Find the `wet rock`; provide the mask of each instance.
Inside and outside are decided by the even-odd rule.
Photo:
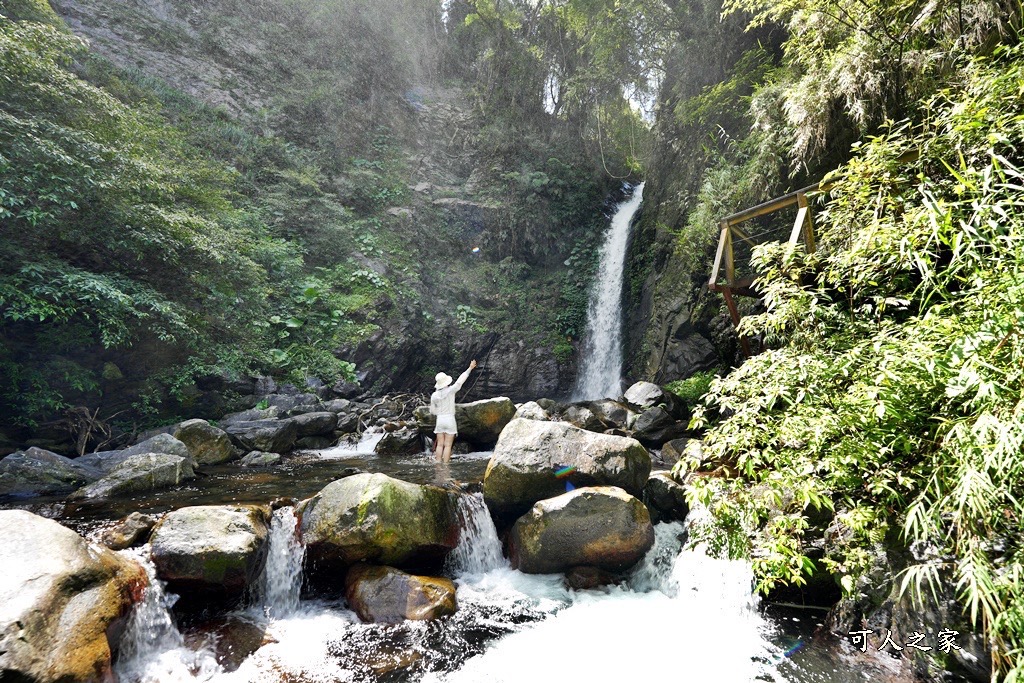
[[[226,415],[218,422],[226,429],[228,426],[237,424],[256,421],[277,419],[283,415],[283,412],[276,407],[269,407],[264,409],[259,409],[255,408]]]
[[[684,521],[689,511],[689,506],[686,500],[684,487],[671,476],[670,472],[660,471],[651,474],[643,493],[643,500],[650,512],[652,521],[656,523],[663,521]]]
[[[296,426],[298,437],[319,436],[330,434],[335,430],[337,423],[337,414],[325,411],[320,411],[297,415],[292,419]]]
[[[300,439],[295,442],[293,450],[319,450],[333,447],[337,443],[337,439],[332,436],[308,436]]]
[[[21,510],[0,510],[0,537],[3,541],[4,566],[0,578],[0,679],[47,683],[68,682],[95,683],[113,681],[112,652],[116,647],[132,604],[138,600],[147,581],[144,570],[137,564],[106,549],[91,547],[84,538],[56,522]]]
[[[0,496],[16,496],[63,493],[72,491],[103,476],[103,472],[93,466],[38,448],[33,447],[23,452],[19,451],[6,456],[0,462]]]
[[[227,431],[234,441],[247,451],[257,450],[281,453],[291,450],[299,436],[294,417],[281,420],[263,420],[235,423],[228,426]]]
[[[575,404],[568,407],[561,415],[562,420],[576,427],[590,431],[603,432],[606,428],[604,424],[589,408],[584,405]]]
[[[458,426],[459,438],[470,441],[480,446],[489,446],[495,443],[504,428],[513,418],[516,412],[515,404],[508,397],[499,397],[456,405],[456,421]],[[414,414],[421,431],[432,433],[436,422],[436,417],[430,413],[428,405],[417,408]]]
[[[599,420],[604,424],[605,428],[618,429],[627,429],[631,427],[631,423],[636,417],[625,404],[608,399],[600,400],[588,402],[588,407]]]
[[[488,505],[498,516],[520,515],[537,501],[559,495],[565,491],[567,481],[577,487],[597,485],[618,486],[635,495],[641,495],[651,469],[650,456],[640,443],[631,438],[594,433],[563,423],[516,419],[505,428],[496,446],[484,476],[484,494]]]
[[[387,432],[375,447],[375,452],[379,455],[391,456],[412,455],[423,451],[422,439],[418,430],[407,428],[403,428],[398,430]]]
[[[118,464],[111,472],[100,479],[76,491],[69,496],[69,500],[81,500],[102,498],[157,490],[177,485],[184,481],[194,479],[195,475],[190,460],[176,455],[161,453],[143,453],[128,457]]]
[[[686,424],[676,420],[662,407],[647,408],[639,417],[634,424],[633,436],[646,446],[657,447],[665,443],[676,439],[686,433]]]
[[[265,467],[279,464],[282,458],[280,454],[261,451],[251,451],[240,460],[240,465],[244,467]]]
[[[124,462],[136,455],[157,453],[177,456],[186,459],[192,468],[197,465],[187,445],[169,433],[159,433],[123,450],[98,452],[84,455],[78,459],[81,464],[101,470],[104,474],[109,474],[120,468]]]
[[[152,532],[152,557],[159,578],[168,582],[169,590],[189,597],[208,596],[214,599],[232,600],[240,597],[247,586],[255,582],[263,568],[266,556],[270,512],[268,507],[252,505],[211,505],[180,508],[166,515]]]
[[[228,672],[237,670],[243,661],[263,645],[276,641],[266,633],[266,625],[247,615],[234,613],[206,622],[187,631],[184,635],[186,645],[193,650],[205,650],[212,651],[217,662]]]
[[[519,406],[513,418],[540,420],[550,420],[550,414],[535,401],[529,401]]]
[[[103,531],[101,538],[102,543],[112,550],[121,550],[143,544],[147,541],[151,531],[158,521],[156,517],[138,512],[133,512],[114,526]]]
[[[360,563],[348,570],[345,582],[345,595],[349,605],[364,622],[387,623],[393,624],[406,620],[428,620],[454,614],[456,610],[456,587],[449,579],[414,575],[389,567]]]
[[[354,412],[338,414],[337,418],[336,431],[342,434],[348,434],[356,432],[360,426],[360,416],[358,412]]]
[[[648,510],[641,501],[617,487],[602,486],[582,488],[537,503],[513,525],[508,538],[509,555],[512,566],[526,573],[549,573],[562,572],[577,566],[587,566],[614,572],[623,571],[637,563],[654,544],[654,532]]]
[[[560,403],[548,398],[538,398],[535,402],[544,410],[551,414],[559,412],[561,408]]]
[[[230,461],[238,457],[239,453],[233,445],[229,436],[225,431],[211,425],[206,420],[194,419],[180,423],[174,431],[173,436],[184,444],[198,465],[211,465]]]
[[[305,503],[302,512],[301,530],[308,557],[321,568],[335,570],[362,561],[377,562],[399,567],[409,567],[439,565],[458,542],[459,522],[453,494],[438,487],[413,484],[379,474],[356,474],[329,484]]]
[[[565,583],[567,587],[576,590],[588,590],[598,588],[616,583],[621,580],[621,575],[600,569],[596,567],[584,566],[572,568],[565,573]]]

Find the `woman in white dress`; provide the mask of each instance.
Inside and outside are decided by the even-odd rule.
[[[449,462],[454,441],[457,434],[457,426],[455,418],[455,407],[456,395],[468,378],[471,372],[477,365],[476,361],[472,360],[468,368],[453,382],[452,377],[443,372],[439,372],[435,377],[435,390],[431,396],[430,405],[431,413],[436,416],[435,437],[435,456],[443,462]]]

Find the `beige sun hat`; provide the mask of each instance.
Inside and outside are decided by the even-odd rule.
[[[435,377],[435,390],[438,390],[448,386],[452,383],[453,380],[451,376],[443,372],[439,372]]]

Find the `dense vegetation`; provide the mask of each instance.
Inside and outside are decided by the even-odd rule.
[[[88,48],[42,0],[8,0],[0,7],[0,252],[7,267],[0,278],[0,411],[8,437],[77,405],[132,425],[170,412],[196,413],[196,382],[264,373],[302,386],[308,376],[328,382],[354,378],[354,349],[377,331],[406,330],[430,350],[413,370],[430,377],[450,355],[453,329],[469,336],[514,330],[551,347],[561,361],[570,361],[574,348],[562,340],[579,336],[604,200],[638,165],[621,133],[637,123],[612,75],[599,84],[576,83],[555,108],[544,108],[545,69],[522,7],[506,5],[496,21],[486,4],[450,3],[446,22],[437,3],[407,2],[385,8],[359,0],[325,0],[204,3],[201,21],[189,23],[191,4],[178,2],[169,21],[114,2],[97,14],[113,32],[128,26],[133,41]],[[545,41],[571,36],[588,45],[578,18],[543,16]],[[385,365],[369,379],[381,391],[404,381]],[[426,180],[431,197],[451,198],[455,204],[438,206],[411,189]],[[194,75],[163,61],[168,53],[186,60]],[[628,142],[643,141],[642,125]]]
[[[832,168],[833,187],[816,214],[819,249],[810,255],[770,242],[754,251],[766,311],[746,316],[741,329],[768,349],[713,383],[694,425],[706,427],[704,464],[688,459],[678,467],[701,470],[692,491],[713,513],[703,537],[724,552],[752,558],[761,591],[806,583],[811,575],[830,573],[854,603],[879,576],[879,547],[914,549],[902,566],[888,566],[907,595],[928,603],[954,594],[971,629],[984,634],[993,655],[993,674],[1002,681],[1024,679],[1024,558],[1021,549],[1024,482],[1024,354],[1019,327],[1022,313],[1024,148],[1024,54],[1018,44],[1021,7],[992,3],[856,3],[759,1],[726,3],[726,14],[746,9],[760,31],[783,24],[787,31],[776,52],[756,44],[734,54],[728,75],[694,95],[668,94],[675,107],[658,121],[662,130],[691,131],[703,121],[724,121],[718,138],[704,137],[704,171],[676,173],[654,192],[678,194],[679,206],[658,216],[679,234],[678,276],[698,282],[706,275],[718,217],[802,184]]]

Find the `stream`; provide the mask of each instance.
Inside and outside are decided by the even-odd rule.
[[[179,627],[170,611],[177,597],[164,591],[144,548],[124,551],[147,568],[152,582],[129,622],[115,668],[119,681],[144,683],[217,682],[290,683],[414,681],[426,683],[483,683],[578,680],[613,681],[636,677],[684,676],[686,680],[793,682],[864,681],[869,672],[851,667],[841,656],[838,637],[811,638],[824,613],[799,610],[766,609],[751,593],[752,574],[747,563],[710,558],[698,550],[683,549],[685,526],[679,522],[657,524],[655,545],[622,585],[579,591],[566,588],[561,575],[529,575],[510,568],[480,493],[460,496],[463,533],[444,570],[457,584],[458,613],[438,620],[387,625],[362,623],[343,601],[302,593],[303,550],[296,533],[297,520],[290,506],[274,511],[265,574],[244,608],[210,622]],[[254,489],[245,477],[211,474],[200,493],[187,486],[133,503],[124,500],[62,520],[94,534],[123,509],[142,503],[152,511],[187,504],[239,501],[267,502],[268,496],[309,494],[326,484],[342,465],[368,470],[380,465],[385,472],[428,483],[439,475],[431,458],[381,459],[366,452],[366,441],[360,446],[305,454]],[[454,456],[449,474],[479,482],[490,453]],[[235,482],[216,491],[205,487],[211,482]]]

